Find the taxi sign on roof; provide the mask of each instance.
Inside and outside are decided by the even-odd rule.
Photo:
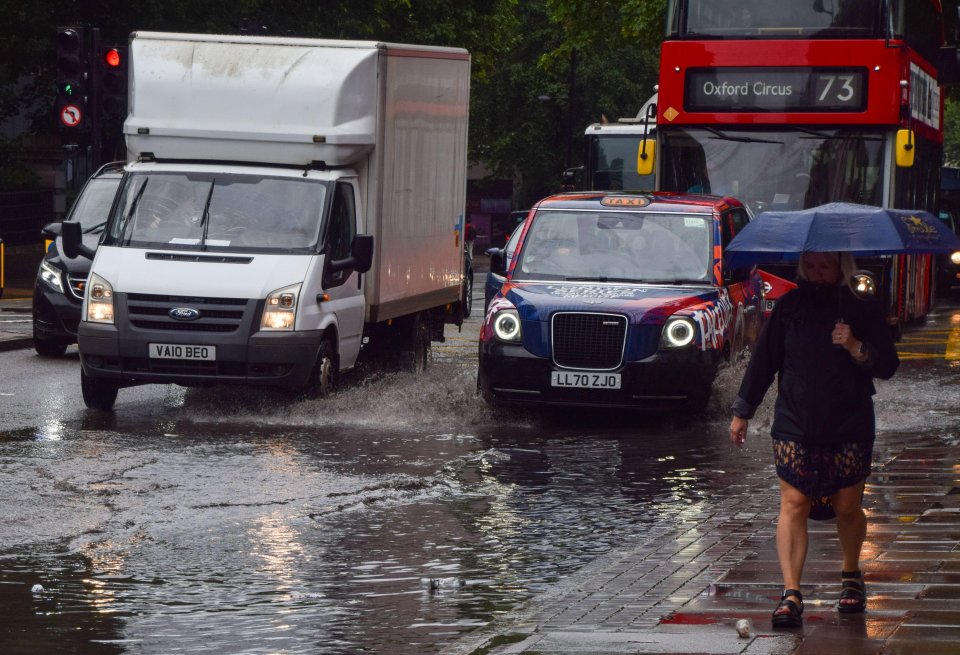
[[[650,199],[648,197],[638,196],[606,196],[601,201],[601,205],[605,206],[626,207],[642,207],[646,206],[650,203]]]

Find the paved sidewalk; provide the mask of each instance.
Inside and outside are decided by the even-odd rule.
[[[22,288],[21,286],[5,288],[3,295],[0,299],[0,352],[32,347],[32,289]]]
[[[559,585],[556,591],[533,598],[524,609],[461,639],[444,651],[447,655],[488,654],[645,653],[726,654],[829,654],[960,653],[960,445],[943,446],[940,437],[889,433],[878,438],[875,466],[865,497],[870,524],[863,562],[869,593],[869,611],[862,615],[841,615],[834,609],[839,591],[839,548],[833,522],[810,522],[811,536],[803,587],[806,604],[802,630],[773,631],[769,617],[780,595],[780,575],[774,540],[778,496],[772,484],[744,485],[734,480],[730,493],[695,509],[678,524],[657,526],[647,542],[604,556]],[[750,635],[742,638],[734,627],[739,618],[750,620]]]

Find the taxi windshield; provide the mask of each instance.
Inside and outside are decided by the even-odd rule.
[[[670,284],[693,283],[705,284],[711,281],[711,220],[709,216],[666,213],[648,213],[617,211],[539,210],[526,236],[514,270],[513,279],[517,281],[609,281]]]

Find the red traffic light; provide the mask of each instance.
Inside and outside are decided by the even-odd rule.
[[[119,67],[122,63],[122,58],[118,48],[108,48],[104,53],[103,60],[106,65],[112,67]]]

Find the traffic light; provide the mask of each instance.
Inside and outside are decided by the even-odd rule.
[[[99,82],[98,87],[100,119],[104,122],[111,122],[125,119],[127,112],[127,46],[105,46],[100,49],[98,66],[99,74]]]
[[[87,124],[87,83],[89,76],[86,29],[81,27],[65,27],[58,29],[56,39],[57,107],[60,124],[69,128],[85,128]]]

